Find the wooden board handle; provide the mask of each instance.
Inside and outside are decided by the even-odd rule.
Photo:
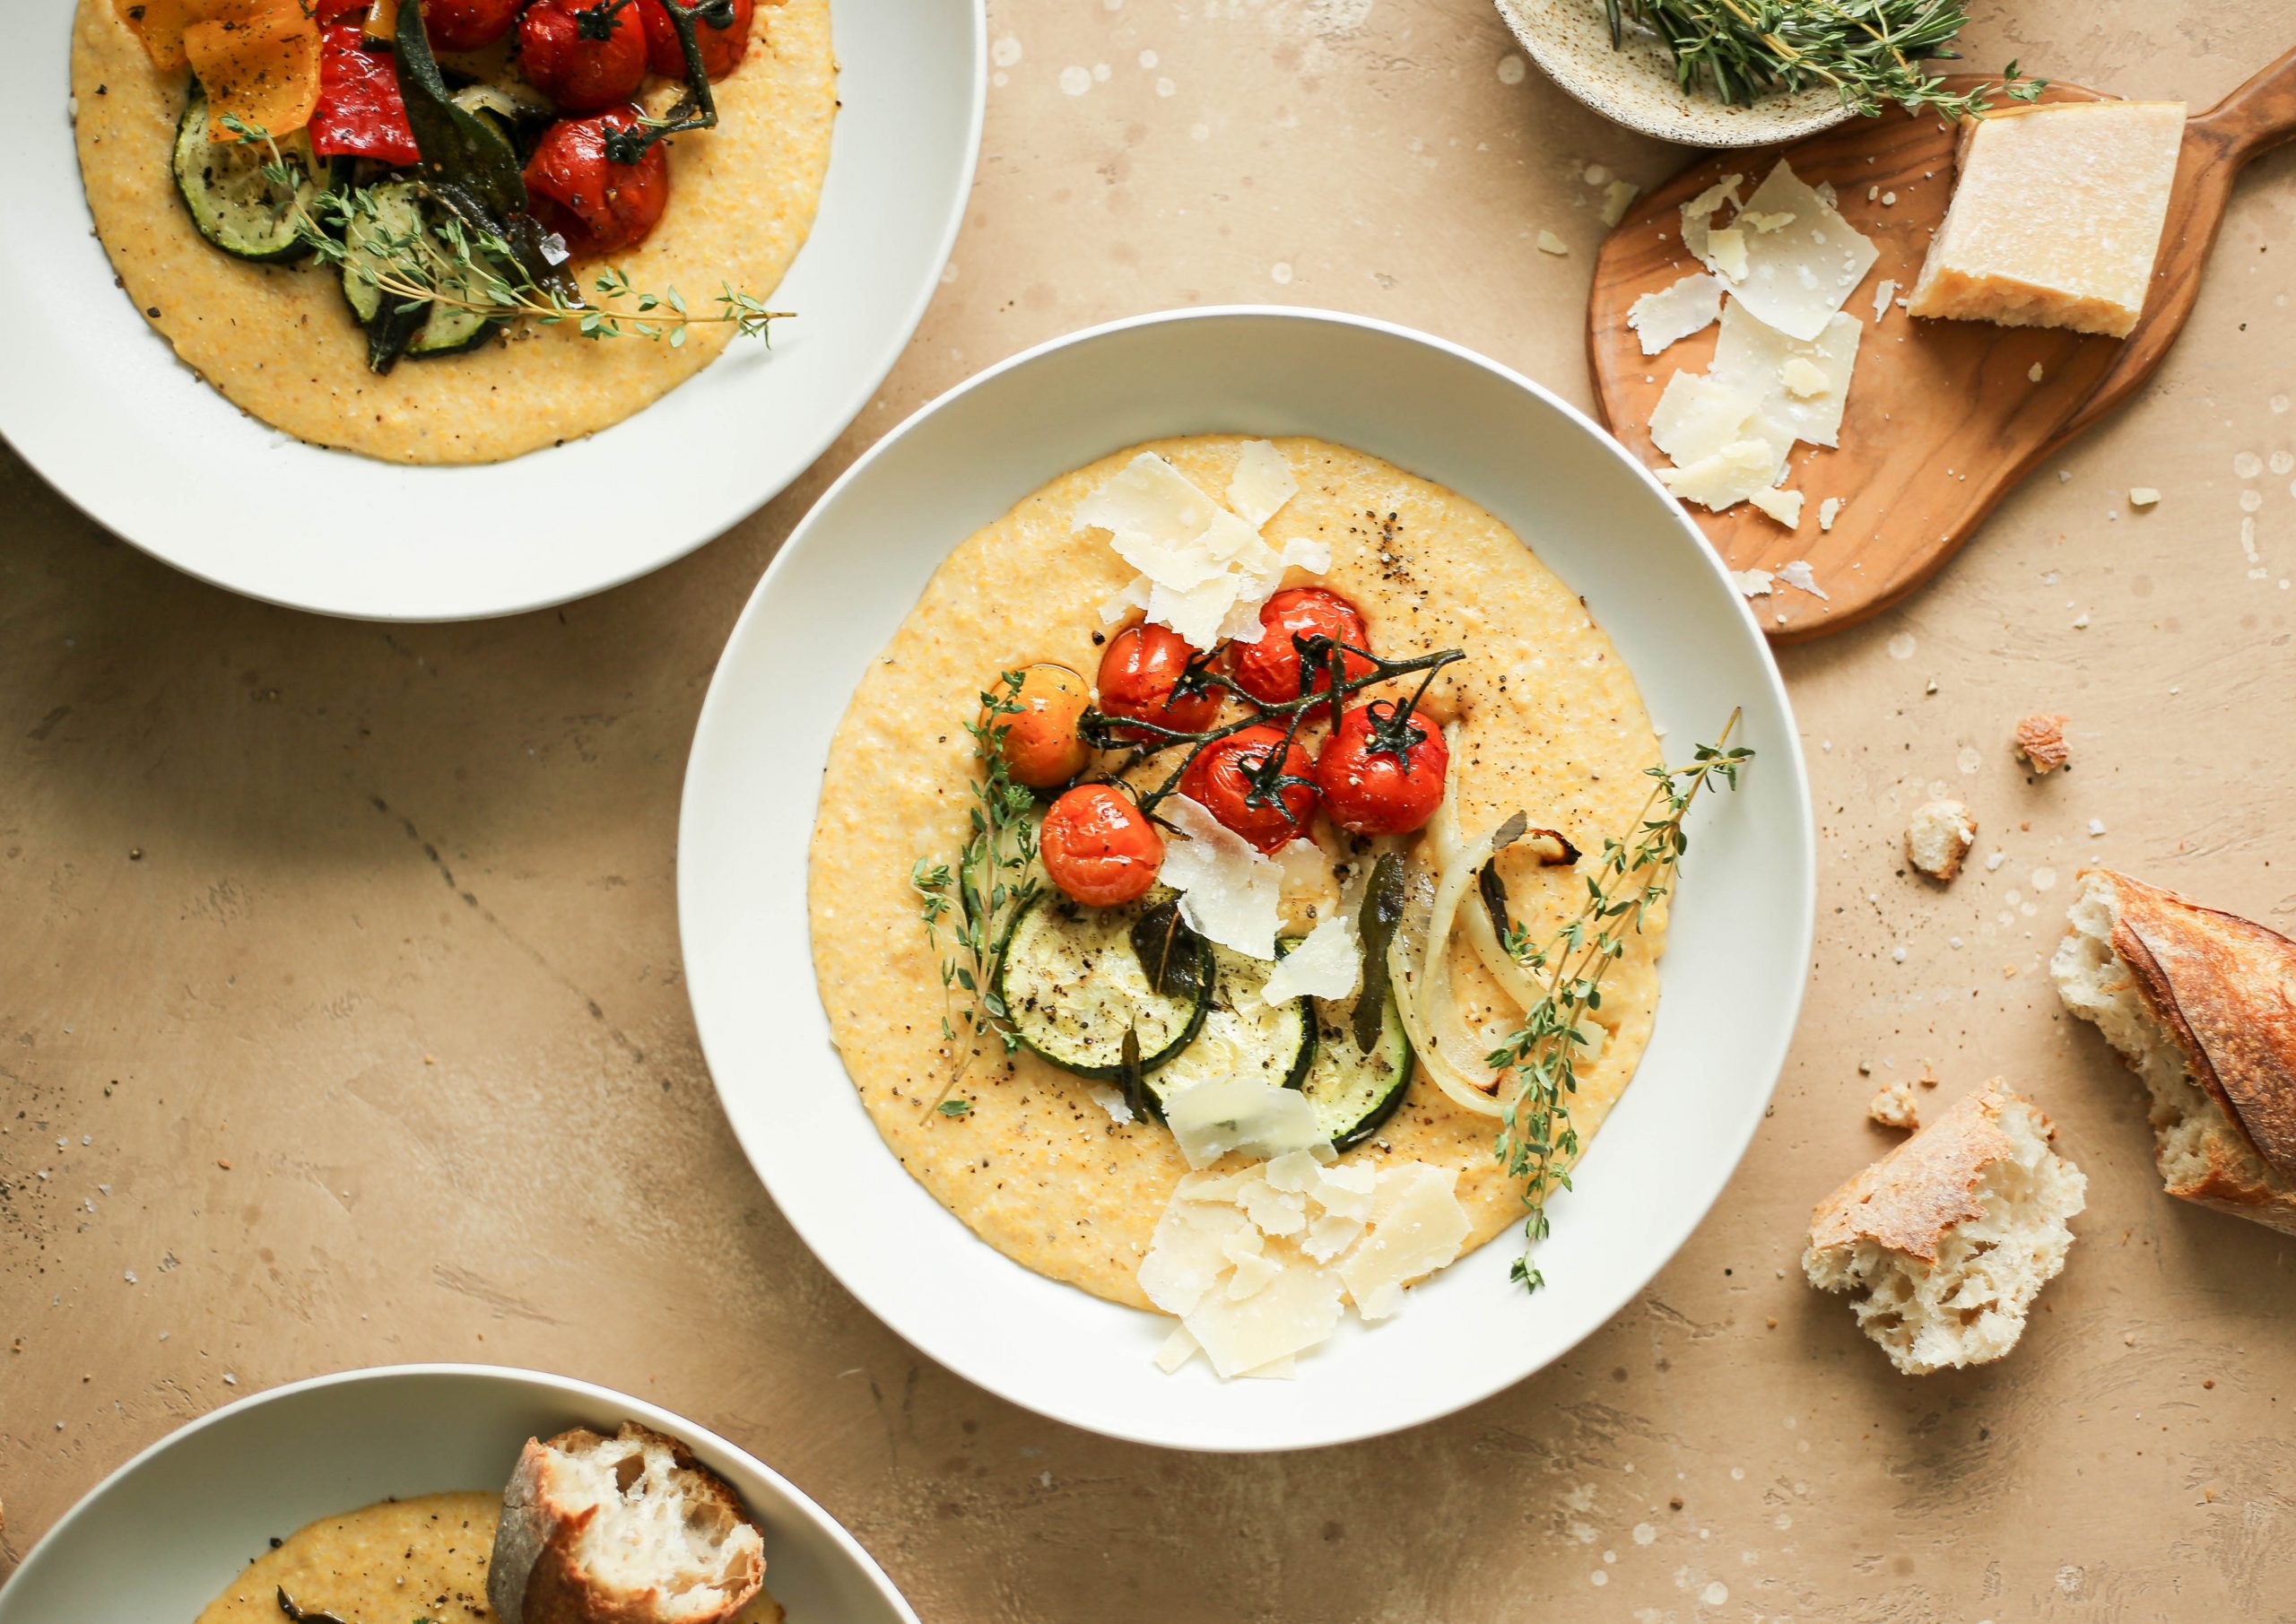
[[[2205,131],[2222,143],[2226,156],[2236,165],[2296,135],[2296,49],[2292,49],[2227,96],[2219,105],[2191,121],[2197,131]]]

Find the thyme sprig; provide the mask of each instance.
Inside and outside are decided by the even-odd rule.
[[[504,236],[472,227],[449,210],[413,229],[395,228],[384,215],[376,187],[330,187],[305,204],[297,193],[298,171],[263,127],[227,114],[219,121],[244,142],[265,143],[270,155],[262,174],[287,196],[282,206],[301,240],[317,258],[398,301],[465,310],[504,319],[526,318],[544,326],[573,323],[583,336],[599,340],[630,335],[683,346],[691,326],[727,324],[741,335],[770,338],[770,324],[792,313],[769,309],[761,300],[724,282],[711,309],[695,310],[673,284],[658,294],[634,291],[626,274],[611,265],[601,269],[592,285],[603,302],[594,303],[535,281]]]
[[[1640,932],[1651,909],[1665,898],[1688,844],[1683,822],[1697,795],[1712,780],[1734,789],[1751,749],[1728,745],[1742,713],[1734,711],[1717,744],[1700,744],[1688,766],[1647,768],[1655,783],[1629,835],[1606,838],[1599,861],[1586,877],[1587,895],[1577,915],[1544,945],[1534,944],[1520,924],[1509,927],[1503,946],[1528,969],[1544,978],[1543,996],[1525,1012],[1522,1025],[1485,1057],[1509,1093],[1494,1151],[1510,1177],[1522,1180],[1526,1250],[1510,1269],[1510,1278],[1535,1292],[1544,1281],[1531,1260],[1531,1249],[1551,1233],[1545,1202],[1552,1192],[1570,1189],[1570,1168],[1580,1147],[1570,1104],[1578,1089],[1578,1052],[1589,1042],[1583,1024],[1600,1006],[1603,977]]]
[[[1036,866],[1038,822],[1033,793],[1012,778],[1000,744],[1011,717],[1020,713],[1023,672],[1007,671],[980,697],[981,715],[963,724],[976,756],[966,838],[954,865],[919,857],[912,866],[911,883],[921,899],[919,911],[928,943],[937,951],[949,944],[940,968],[945,999],[941,1035],[955,1052],[949,1077],[926,1109],[960,1116],[949,1097],[962,1081],[987,1038],[994,1038],[1009,1055],[1020,1043],[997,990],[998,969],[1011,924],[1042,888]]]
[[[1208,656],[1190,662],[1175,692],[1222,691],[1243,702],[1247,712],[1237,719],[1195,733],[1088,708],[1078,720],[1079,734],[1095,749],[1130,749],[1119,773],[1178,745],[1188,746],[1179,763],[1155,788],[1137,797],[1143,812],[1151,812],[1177,788],[1195,759],[1208,746],[1254,725],[1282,721],[1285,728],[1283,741],[1245,766],[1247,805],[1279,805],[1284,790],[1297,786],[1315,787],[1311,780],[1281,770],[1297,735],[1306,723],[1326,710],[1335,731],[1348,697],[1367,687],[1415,673],[1425,673],[1411,698],[1375,722],[1373,748],[1403,751],[1425,736],[1423,730],[1408,728],[1408,720],[1440,669],[1466,657],[1460,648],[1392,660],[1320,634],[1294,634],[1293,642],[1300,656],[1300,694],[1274,703],[1259,699],[1208,664]],[[1366,662],[1368,668],[1351,677],[1347,669],[1351,658]]]
[[[1726,104],[1743,105],[1776,88],[1796,92],[1819,84],[1833,87],[1844,105],[1865,116],[1876,116],[1890,103],[1948,119],[1985,114],[1996,92],[2013,101],[2032,102],[2048,82],[2022,75],[2013,60],[1997,83],[1955,93],[1920,67],[1926,60],[1959,60],[1950,48],[1969,20],[1960,0],[1605,0],[1613,43],[1621,44],[1629,22],[1656,33],[1674,58],[1678,82],[1685,90],[1709,93]]]

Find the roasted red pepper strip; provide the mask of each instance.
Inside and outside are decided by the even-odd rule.
[[[348,19],[356,18],[362,21],[370,8],[370,0],[317,0],[310,8],[311,15],[323,30]]]
[[[376,159],[395,165],[413,165],[420,155],[408,122],[392,56],[387,48],[371,48],[359,22],[327,26],[321,32],[320,92],[308,128],[313,152],[321,156],[349,154]]]

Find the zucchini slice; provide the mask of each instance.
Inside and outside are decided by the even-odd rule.
[[[298,180],[291,189],[274,185],[262,171],[271,161],[271,148],[264,143],[211,140],[206,94],[196,78],[191,83],[172,149],[171,168],[177,189],[197,230],[211,244],[235,256],[257,263],[287,263],[303,258],[311,249],[296,232],[293,205],[299,202],[308,209],[326,185],[324,169],[310,154],[307,138],[300,132],[277,141],[280,157]]]
[[[1398,1109],[1408,1090],[1414,1059],[1409,1038],[1389,987],[1383,980],[1377,989],[1367,986],[1354,998],[1335,1003],[1314,1000],[1319,1038],[1303,1088],[1335,1149],[1343,1152],[1368,1140]],[[1375,991],[1381,1001],[1381,1017],[1373,1047],[1367,1053],[1355,1038],[1355,1010],[1364,993]]]
[[[1171,1099],[1201,1082],[1243,1076],[1277,1087],[1298,1088],[1308,1076],[1317,1050],[1318,1029],[1311,999],[1305,996],[1272,1007],[1259,994],[1274,965],[1215,945],[1213,949],[1215,970],[1209,1008],[1193,1041],[1178,1055],[1144,1078],[1150,1107],[1160,1118]],[[1297,943],[1279,943],[1279,953]]]
[[[344,300],[369,335],[370,369],[386,373],[401,355],[425,359],[463,352],[485,340],[497,324],[485,313],[437,302],[416,303],[410,310],[363,274],[388,262],[392,248],[424,233],[438,240],[420,193],[413,181],[389,181],[369,191],[372,211],[354,213],[345,233],[346,256],[341,280]],[[445,283],[444,290],[467,298],[471,283],[459,276]],[[442,260],[448,256],[444,242],[437,243]]]
[[[1131,941],[1131,930],[1150,903],[1106,909],[1080,908],[1049,889],[1025,906],[1012,925],[998,965],[996,992],[1017,1036],[1026,1046],[1057,1066],[1091,1079],[1119,1081],[1124,1077],[1124,1037],[1128,1029],[1136,1032],[1142,1072],[1150,1073],[1186,1048],[1204,1023],[1214,991],[1205,943],[1190,934],[1184,940],[1196,959],[1193,976],[1167,976],[1165,992],[1154,986]]]

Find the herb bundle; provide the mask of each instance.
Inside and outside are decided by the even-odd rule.
[[[1699,746],[1689,766],[1645,769],[1657,781],[1629,836],[1607,838],[1578,913],[1544,947],[1531,943],[1519,925],[1509,929],[1505,950],[1544,980],[1543,996],[1525,1012],[1523,1025],[1485,1057],[1509,1092],[1495,1151],[1511,1177],[1523,1180],[1526,1245],[1509,1276],[1534,1292],[1544,1282],[1529,1253],[1551,1231],[1544,1203],[1552,1191],[1570,1188],[1570,1167],[1580,1146],[1569,1110],[1578,1087],[1578,1051],[1588,1042],[1581,1023],[1601,1006],[1601,980],[1642,929],[1649,910],[1669,893],[1674,873],[1688,846],[1683,822],[1694,799],[1711,779],[1733,789],[1752,750],[1727,745],[1740,716],[1735,711],[1717,744]]]
[[[1958,60],[1950,47],[1969,20],[1960,0],[1605,0],[1613,44],[1622,44],[1629,22],[1648,30],[1663,42],[1674,60],[1678,82],[1685,90],[1710,94],[1726,104],[1744,105],[1773,90],[1798,91],[1822,85],[1833,87],[1844,105],[1865,116],[1878,116],[1889,103],[1949,119],[1985,113],[1996,91],[2022,103],[2035,100],[2048,82],[2021,75],[2012,61],[1998,83],[1954,93],[1920,66],[1929,59]]]
[[[955,866],[918,858],[912,867],[910,882],[921,898],[919,913],[930,945],[940,951],[944,936],[951,948],[940,968],[946,1002],[941,1035],[956,1051],[949,1079],[927,1108],[961,1116],[970,1106],[948,1098],[962,1081],[984,1038],[994,1037],[1009,1055],[1020,1044],[996,989],[998,965],[1012,923],[1042,888],[1036,871],[1037,822],[1033,793],[1011,778],[1000,743],[1009,717],[1019,714],[1023,672],[1008,671],[981,696],[981,716],[963,724],[973,745],[977,772],[971,782],[967,835]]]

